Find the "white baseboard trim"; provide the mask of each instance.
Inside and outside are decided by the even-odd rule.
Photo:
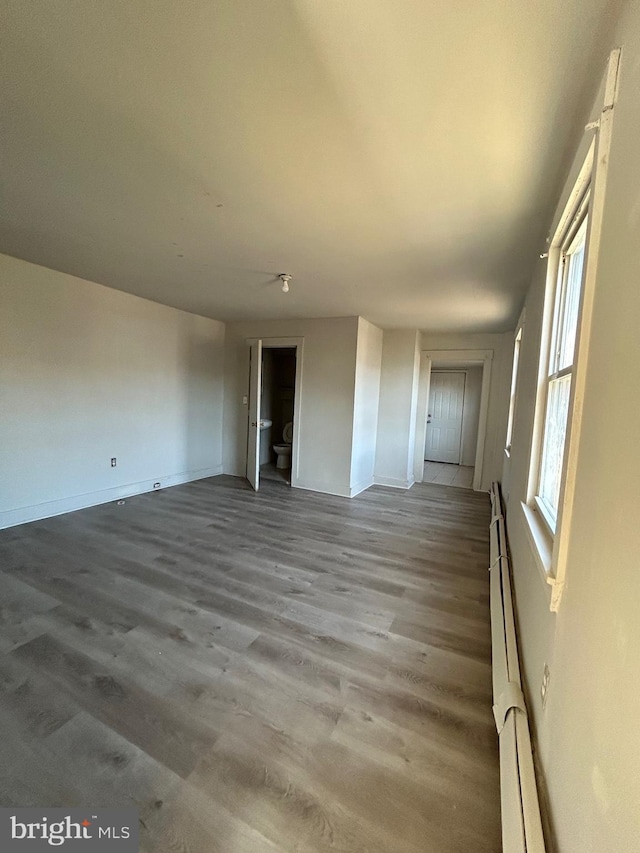
[[[209,477],[217,476],[223,473],[222,465],[159,477],[132,484],[127,484],[86,494],[64,498],[35,505],[0,512],[0,529],[6,528],[71,512],[97,505],[146,493],[154,490],[154,483],[161,482],[161,489]]]
[[[348,498],[352,497],[350,487],[337,487],[320,483],[307,482],[299,480],[291,483],[293,489],[294,488]]]
[[[357,485],[350,488],[350,492],[349,496],[354,497],[371,487],[374,483],[373,477],[371,477]]]
[[[410,489],[415,484],[415,480],[413,476],[409,480],[397,478],[380,476],[374,476],[374,484],[402,489]]]

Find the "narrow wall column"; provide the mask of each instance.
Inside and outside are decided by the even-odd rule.
[[[386,330],[384,334],[383,345],[375,473],[375,483],[409,489],[414,483],[413,462],[420,359],[420,336],[418,330]]]

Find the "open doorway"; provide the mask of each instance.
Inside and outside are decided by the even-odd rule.
[[[302,355],[303,338],[268,338],[248,340],[250,358],[248,408],[247,457],[246,475],[252,487],[258,491],[261,478],[287,486],[296,486],[298,477]]]
[[[260,431],[260,477],[278,483],[291,484],[292,448],[295,399],[296,351],[295,347],[270,347],[263,341],[262,360],[262,388],[261,419],[263,426]]]
[[[416,482],[434,482],[480,490],[483,477],[484,448],[493,351],[489,350],[441,350],[437,351],[423,351],[421,355],[419,394],[416,417],[416,432],[414,474]]]
[[[482,380],[482,367],[470,365],[464,369],[449,370],[432,368],[430,382],[424,455],[423,482],[438,483],[472,489],[473,484]]]

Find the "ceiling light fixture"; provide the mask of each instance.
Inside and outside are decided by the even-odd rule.
[[[285,294],[289,292],[289,283],[293,277],[288,274],[279,274],[278,276],[282,282],[282,290]]]

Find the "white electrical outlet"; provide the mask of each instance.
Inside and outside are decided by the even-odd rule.
[[[542,707],[545,708],[547,699],[549,683],[550,679],[550,673],[549,666],[545,662],[541,687],[541,693]]]

